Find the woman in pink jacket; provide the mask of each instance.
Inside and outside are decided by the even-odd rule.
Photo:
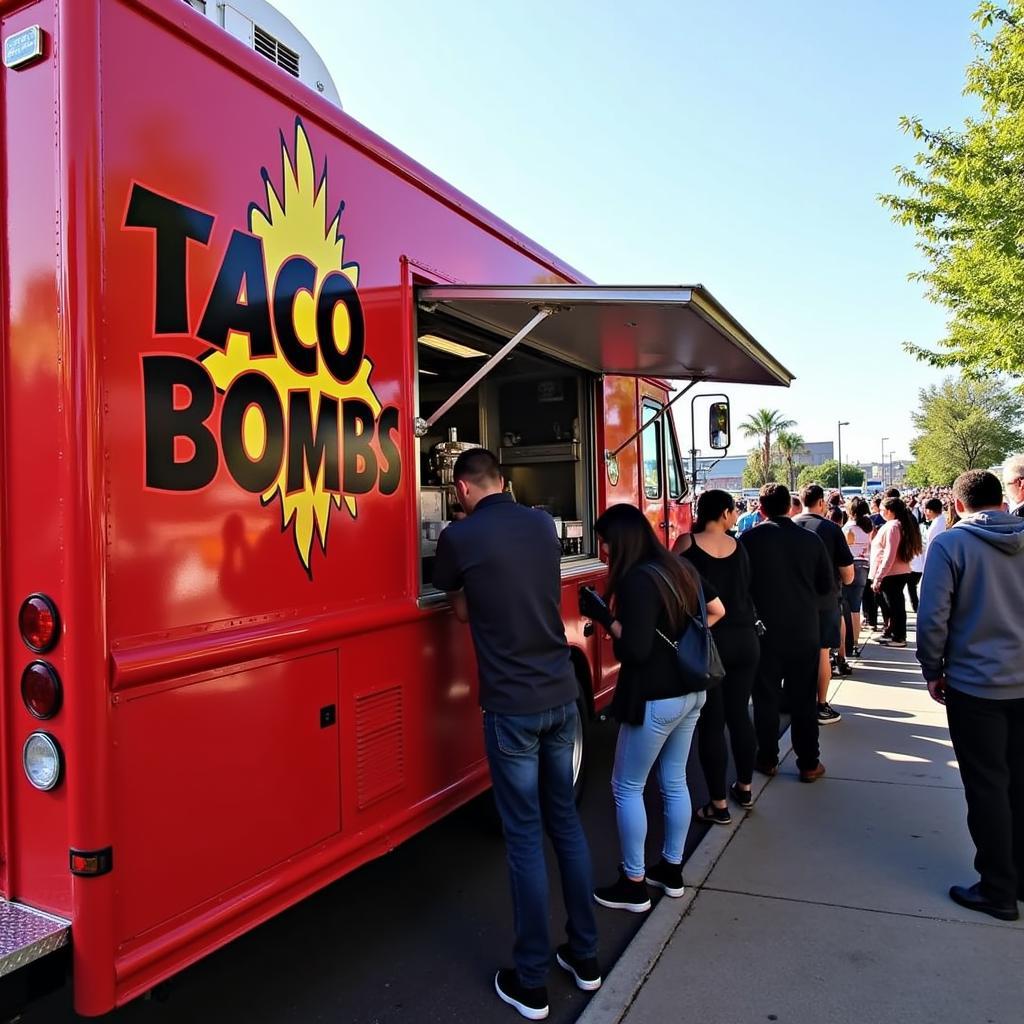
[[[883,637],[878,642],[896,647],[906,647],[906,610],[904,590],[911,577],[911,560],[922,551],[920,528],[902,500],[898,498],[887,498],[882,504],[882,515],[885,521],[878,533],[872,552],[871,576],[874,591],[883,593],[890,608],[891,639]]]

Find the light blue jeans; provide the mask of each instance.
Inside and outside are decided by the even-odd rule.
[[[686,776],[686,766],[694,732],[706,695],[704,690],[684,696],[647,702],[643,726],[621,724],[618,734],[612,784],[624,870],[629,877],[643,877],[645,873],[645,844],[647,829],[644,789],[651,770],[657,762],[659,783],[664,809],[664,843],[662,855],[666,861],[675,864],[681,863],[692,811]]]

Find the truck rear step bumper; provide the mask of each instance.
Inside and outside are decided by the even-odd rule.
[[[16,903],[0,900],[0,978],[66,945],[70,939],[70,922]]]

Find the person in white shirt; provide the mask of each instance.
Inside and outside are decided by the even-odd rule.
[[[927,530],[924,536],[924,556],[926,559],[929,546],[933,540],[948,527],[941,500],[937,498],[930,498],[925,502],[924,509],[925,520],[927,525]]]
[[[907,589],[913,611],[917,613],[919,601],[918,587],[924,571],[926,553],[925,546],[926,531],[922,523],[917,523],[917,528],[921,535],[921,551],[910,561],[911,577],[908,582]]]

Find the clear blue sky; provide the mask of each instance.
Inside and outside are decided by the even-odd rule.
[[[783,0],[779,3],[635,2],[521,0],[517,3],[299,0],[274,0],[325,57],[348,113],[599,283],[702,283],[799,378],[790,389],[731,388],[736,422],[761,405],[784,411],[808,441],[835,439],[837,419],[850,420],[843,432],[844,461],[879,459],[883,434],[898,457],[908,455],[918,388],[942,377],[901,352],[904,339],[929,344],[942,335],[945,317],[905,275],[920,265],[912,231],[894,224],[874,196],[895,187],[892,166],[912,160],[916,144],[897,129],[900,114],[919,114],[929,128],[960,124],[973,107],[962,95],[964,66],[970,61],[973,0]]]

